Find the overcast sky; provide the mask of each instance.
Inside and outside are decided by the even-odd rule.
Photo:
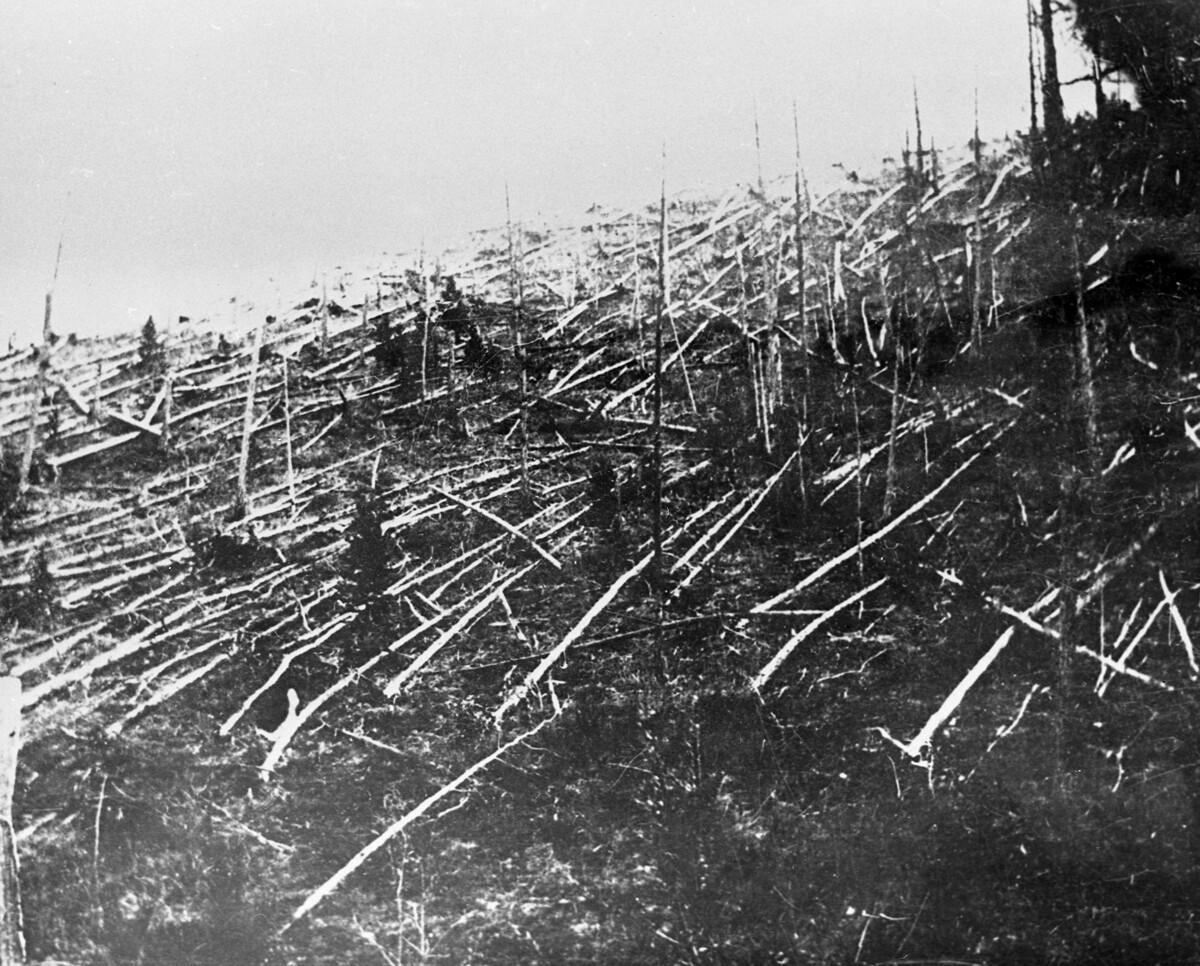
[[[211,300],[275,282],[288,294],[336,266],[367,266],[384,252],[439,248],[475,228],[503,223],[506,183],[516,218],[549,215],[580,220],[590,203],[631,205],[656,199],[666,142],[668,190],[726,186],[755,179],[754,118],[757,109],[767,176],[792,170],[792,101],[799,105],[802,156],[812,181],[828,179],[835,161],[868,174],[901,149],[912,118],[912,86],[919,89],[924,126],[940,146],[962,146],[970,138],[975,87],[984,137],[997,138],[1028,126],[1025,0],[298,0],[5,0],[0,20],[0,336],[35,337],[60,235],[64,243],[54,305],[56,331],[92,334],[141,324],[147,314],[198,314]]]

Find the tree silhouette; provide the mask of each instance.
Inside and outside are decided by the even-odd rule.
[[[1200,111],[1200,6],[1192,0],[1140,0],[1136,5],[1123,0],[1073,0],[1075,32],[1109,73],[1122,73],[1134,84],[1141,109],[1158,123],[1174,125],[1195,117]]]
[[[161,374],[166,369],[166,352],[158,333],[154,319],[151,315],[144,324],[141,331],[141,340],[139,344],[139,364],[145,371],[155,374]]]
[[[1054,7],[1052,0],[1040,0],[1040,11],[1039,22],[1042,34],[1043,48],[1043,81],[1042,86],[1044,122],[1047,136],[1052,143],[1056,143],[1060,138],[1065,125],[1064,107],[1057,65],[1057,51],[1055,42],[1053,21]]]
[[[363,617],[369,621],[385,618],[392,609],[392,600],[384,593],[392,581],[394,546],[384,533],[382,527],[386,514],[383,502],[377,492],[371,490],[359,497],[347,535],[348,547],[345,558],[346,597],[354,605],[362,608]]]

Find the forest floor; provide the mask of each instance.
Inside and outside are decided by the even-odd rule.
[[[23,737],[14,810],[30,961],[80,964],[356,964],[1200,962],[1200,714],[1195,647],[1200,580],[1196,299],[1141,290],[1089,320],[1091,379],[1080,370],[1076,328],[1047,319],[1047,292],[1071,293],[1077,264],[1097,282],[1137,248],[1195,246],[1196,224],[1089,213],[1080,224],[1050,207],[1030,165],[1015,152],[954,166],[932,187],[899,170],[798,203],[786,183],[669,203],[667,261],[660,267],[657,204],[635,213],[596,210],[577,228],[485,232],[452,263],[382,272],[369,299],[319,294],[246,336],[171,330],[13,353],[0,361],[6,494],[37,412],[33,486],[5,517],[0,553],[4,661],[23,684]],[[660,432],[655,432],[655,332],[659,268],[668,269]]]

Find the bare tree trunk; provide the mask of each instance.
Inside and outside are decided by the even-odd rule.
[[[19,735],[21,699],[21,685],[18,677],[0,677],[0,966],[16,966],[24,962],[25,955],[17,860],[12,819],[12,805],[20,740]]]
[[[976,354],[982,349],[982,334],[983,246],[982,192],[983,188],[982,149],[980,137],[978,115],[978,90],[975,94],[974,155],[975,193],[974,216],[974,225],[972,226],[970,248],[973,258],[973,268],[971,288],[971,329],[972,349]]]
[[[838,238],[835,242],[832,271],[831,300],[831,319],[836,320],[840,311],[844,334],[850,336],[849,325],[848,301],[843,276],[843,250],[844,242]],[[835,355],[839,355],[838,340],[835,323],[831,328],[831,338]],[[852,359],[842,361],[853,363]]]
[[[804,213],[802,203],[800,149],[798,119],[795,103],[793,101],[793,115],[796,146],[795,184],[795,224],[794,241],[796,253],[797,279],[797,308],[800,345],[804,380],[797,429],[797,473],[802,507],[807,510],[806,468],[804,445],[807,438],[807,408],[811,377],[809,353],[805,278],[806,280],[805,241],[803,227]],[[803,195],[807,199],[807,190]]]
[[[1040,24],[1042,37],[1044,72],[1042,88],[1043,113],[1046,133],[1052,146],[1061,136],[1065,127],[1064,106],[1058,74],[1056,44],[1054,33],[1053,0],[1040,0]]]
[[[445,331],[447,347],[446,376],[447,382],[447,395],[451,411],[455,411],[458,404],[456,400],[457,387],[455,370],[456,348],[456,333],[448,327]]]
[[[796,252],[797,280],[797,306],[799,335],[805,379],[805,391],[807,391],[809,375],[808,330],[807,324],[805,279],[806,275],[805,250],[805,241],[803,227],[804,214],[801,190],[801,169],[799,151],[799,138],[798,121],[793,104],[796,145],[796,162],[794,183],[795,201],[795,222],[794,241]]]
[[[18,482],[18,499],[27,490],[37,439],[38,411],[45,391],[46,375],[49,367],[52,344],[51,336],[52,298],[59,270],[63,245],[62,233],[60,235],[51,282],[46,292],[41,350],[38,357],[34,381],[33,397],[30,408],[30,421],[27,433]]]
[[[430,282],[424,268],[424,256],[422,255],[420,266],[420,271],[422,283],[422,300],[423,310],[421,351],[420,394],[423,402],[428,396],[428,376],[429,342],[433,302],[430,289]]]
[[[669,301],[668,234],[664,176],[661,184],[658,266],[659,295],[656,315],[655,336],[655,357],[653,414],[654,440],[654,497],[653,516],[654,570],[655,586],[661,587],[660,576],[663,570],[662,552],[663,530],[662,510],[663,486],[662,407],[663,401],[663,337],[664,317],[667,313]]]
[[[23,495],[28,487],[34,454],[36,450],[39,408],[45,391],[46,372],[49,366],[49,356],[51,349],[51,327],[52,291],[47,291],[45,298],[45,306],[42,344],[33,381],[33,390],[29,413],[29,421],[23,453],[18,484],[18,494]]]
[[[323,359],[328,349],[328,341],[329,335],[328,330],[329,310],[326,285],[323,282],[322,289],[321,303],[319,311],[320,316],[319,339],[319,353]]]
[[[923,193],[926,184],[924,163],[925,153],[923,142],[921,121],[917,88],[914,82],[913,92],[914,100],[914,111],[916,146],[916,161],[918,197]]]
[[[760,212],[759,229],[761,240],[760,262],[763,294],[765,331],[759,346],[758,369],[761,403],[760,437],[764,454],[769,457],[773,450],[772,423],[778,400],[780,381],[776,376],[779,361],[778,336],[775,327],[778,321],[778,285],[779,265],[767,225],[766,190],[762,170],[760,134],[757,113],[755,111],[755,141],[758,171],[758,187],[763,206]]]
[[[1082,228],[1082,218],[1077,218],[1072,240],[1074,261],[1077,315],[1076,321],[1077,335],[1076,355],[1079,393],[1084,412],[1085,438],[1089,462],[1094,468],[1099,459],[1098,403],[1095,388],[1087,317],[1084,299],[1085,294],[1080,251],[1080,236]]]
[[[898,353],[894,353],[892,360],[892,395],[888,444],[888,455],[886,475],[886,486],[882,513],[884,518],[890,518],[895,504],[896,488],[896,438],[899,421],[900,409],[899,376],[900,362]]]
[[[1039,133],[1039,128],[1037,108],[1037,71],[1035,65],[1034,27],[1035,15],[1031,0],[1027,0],[1026,12],[1027,20],[1027,39],[1030,115],[1030,137],[1036,140]]]
[[[851,400],[853,408],[855,439],[855,464],[856,532],[857,559],[860,581],[865,581],[865,563],[862,548],[864,533],[863,504],[863,482],[864,474],[862,470],[863,455],[859,397],[857,385],[852,385]]]
[[[633,293],[631,311],[636,334],[638,363],[640,368],[644,371],[646,364],[643,332],[641,314],[641,275],[639,259],[640,255],[640,221],[636,210],[633,215]],[[644,413],[644,400],[638,403]]]
[[[173,374],[169,358],[166,362],[166,371],[164,377],[163,400],[163,412],[162,429],[160,439],[160,449],[165,454],[170,454],[171,444],[173,389]]]
[[[293,452],[292,429],[290,405],[289,371],[286,355],[283,359],[283,395],[285,430],[285,447],[286,469],[290,511],[294,519],[297,508]]]
[[[239,461],[237,487],[237,508],[240,516],[245,514],[249,506],[248,485],[247,481],[251,442],[253,432],[255,393],[266,324],[265,320],[257,326],[249,378],[244,415],[242,440]]]
[[[510,324],[511,338],[515,365],[519,382],[519,415],[521,447],[521,477],[523,492],[528,496],[530,492],[528,469],[528,367],[522,333],[523,294],[524,280],[521,253],[523,247],[515,242],[507,185],[505,192],[510,271],[510,294],[513,306]]]
[[[1070,569],[1074,564],[1075,541],[1072,531],[1075,521],[1074,505],[1078,497],[1079,475],[1073,461],[1061,483],[1059,529],[1061,533],[1060,570],[1063,579],[1058,626],[1059,636],[1055,658],[1055,677],[1053,718],[1054,736],[1054,777],[1060,791],[1065,791],[1071,775],[1069,764],[1068,722],[1074,702],[1071,695],[1074,689],[1073,658],[1077,626],[1076,613],[1077,594],[1069,581]]]

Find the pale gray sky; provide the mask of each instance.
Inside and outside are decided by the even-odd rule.
[[[656,198],[666,142],[668,190],[727,186],[756,177],[753,120],[757,108],[767,176],[792,170],[792,99],[799,105],[802,150],[811,179],[822,181],[836,160],[868,172],[902,148],[916,80],[926,129],[943,146],[961,146],[970,138],[975,87],[985,138],[1027,127],[1024,0],[208,0],[6,0],[0,22],[0,336],[14,330],[25,341],[38,331],[60,231],[65,240],[54,305],[56,331],[92,334],[140,324],[147,314],[197,314],[209,301],[279,280],[287,293],[336,265],[365,266],[381,253],[436,247],[503,220],[506,182],[517,218],[556,214],[580,220],[592,202],[631,206]]]

